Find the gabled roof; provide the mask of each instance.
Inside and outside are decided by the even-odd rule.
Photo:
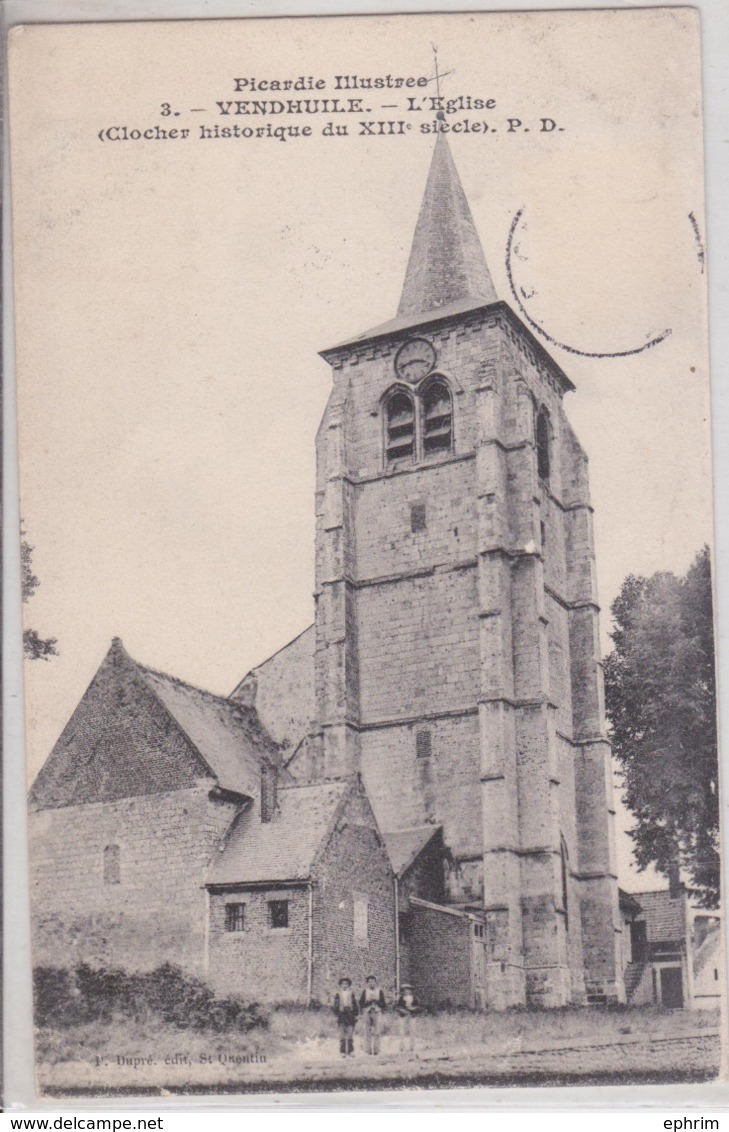
[[[404,875],[428,843],[441,831],[442,827],[430,824],[422,826],[388,832],[384,836],[387,850],[395,877],[399,878]]]
[[[221,789],[250,796],[258,791],[261,763],[272,760],[280,769],[283,765],[277,746],[260,724],[255,709],[195,687],[176,678],[138,665],[144,677],[166,709],[208,764]]]
[[[656,891],[638,892],[633,894],[641,906],[640,919],[647,923],[647,938],[650,943],[675,942],[686,939],[686,896],[683,889],[677,897],[672,896],[669,889]]]
[[[303,881],[310,877],[313,863],[319,850],[327,841],[340,805],[354,787],[350,780],[337,780],[279,787],[277,811],[270,822],[261,822],[259,801],[252,802],[236,820],[220,855],[210,868],[207,883],[212,886],[266,882]]]
[[[265,760],[282,766],[278,747],[258,722],[255,710],[138,665],[129,655],[117,637],[36,778],[30,793],[30,803],[45,809],[147,795],[189,788],[204,782],[241,796],[250,797],[258,791],[261,765]]]

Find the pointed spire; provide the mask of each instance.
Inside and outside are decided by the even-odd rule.
[[[495,302],[497,298],[466,197],[444,134],[439,132],[434,149],[431,165],[414,237],[397,317],[424,314],[444,307],[473,301],[474,305]]]

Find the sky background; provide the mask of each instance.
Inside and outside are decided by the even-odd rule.
[[[272,140],[100,142],[101,128],[229,124],[216,114],[215,101],[235,98],[234,77],[324,77],[331,97],[333,74],[432,76],[432,44],[437,42],[445,94],[496,99],[496,109],[450,116],[448,121],[486,120],[496,132],[451,136],[451,145],[499,296],[511,302],[505,267],[506,242],[513,215],[524,208],[514,263],[515,282],[529,295],[528,312],[555,339],[592,354],[631,350],[670,328],[661,346],[625,357],[588,358],[548,346],[576,385],[565,406],[590,460],[604,647],[608,649],[609,608],[626,574],[685,570],[712,530],[704,280],[692,215],[704,232],[697,24],[691,11],[637,11],[126,25],[18,29],[10,46],[11,138],[22,509],[41,586],[26,610],[29,624],[59,640],[60,657],[27,666],[28,774],[33,778],[117,634],[135,659],[221,694],[313,620],[314,440],[331,379],[318,351],[395,314],[434,139],[416,128],[433,115],[407,115],[402,93],[363,93],[372,118],[403,118],[416,124],[401,137],[358,138],[353,114],[348,138],[321,138],[326,116],[284,120],[312,126],[313,137],[283,143]],[[629,875],[629,842],[620,835],[621,881],[629,888],[647,887],[646,875]],[[539,134],[541,117],[551,117],[563,130]],[[507,133],[506,118],[518,116],[529,130]],[[162,102],[180,112],[174,121],[159,114]],[[239,117],[239,125],[263,125],[267,119]]]

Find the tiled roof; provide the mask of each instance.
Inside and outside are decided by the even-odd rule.
[[[226,845],[209,870],[207,884],[218,885],[305,880],[310,876],[312,863],[331,828],[338,808],[351,786],[350,782],[339,780],[279,787],[277,809],[272,821],[261,823],[259,801],[252,802],[239,817],[229,834]]]
[[[442,827],[432,824],[384,833],[387,850],[394,873],[398,878],[403,875],[428,843]]]
[[[277,746],[261,726],[254,709],[187,684],[175,678],[138,665],[139,670],[158,698],[209,766],[222,789],[251,796],[258,792],[261,762],[267,760],[282,765]]]
[[[132,659],[117,637],[108,652],[34,782],[30,794],[30,803],[41,809],[108,801],[190,788],[207,781],[236,794],[252,797],[260,788],[260,771],[263,761],[276,763],[285,782],[292,778],[283,766],[278,746],[261,725],[254,710],[144,667]]]
[[[641,911],[641,906],[636,897],[620,888],[618,889],[619,899],[619,905],[621,909],[631,914],[636,914]]]
[[[642,911],[639,918],[647,923],[647,937],[649,942],[678,941],[686,938],[686,898],[684,892],[673,898],[669,890],[658,891],[638,892],[633,894],[641,906]]]

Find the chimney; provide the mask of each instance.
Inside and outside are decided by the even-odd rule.
[[[680,877],[680,872],[678,863],[674,863],[669,866],[668,873],[670,899],[678,899],[683,893],[684,889]]]
[[[278,769],[273,763],[263,762],[261,768],[261,823],[268,823],[272,821],[277,807]]]

